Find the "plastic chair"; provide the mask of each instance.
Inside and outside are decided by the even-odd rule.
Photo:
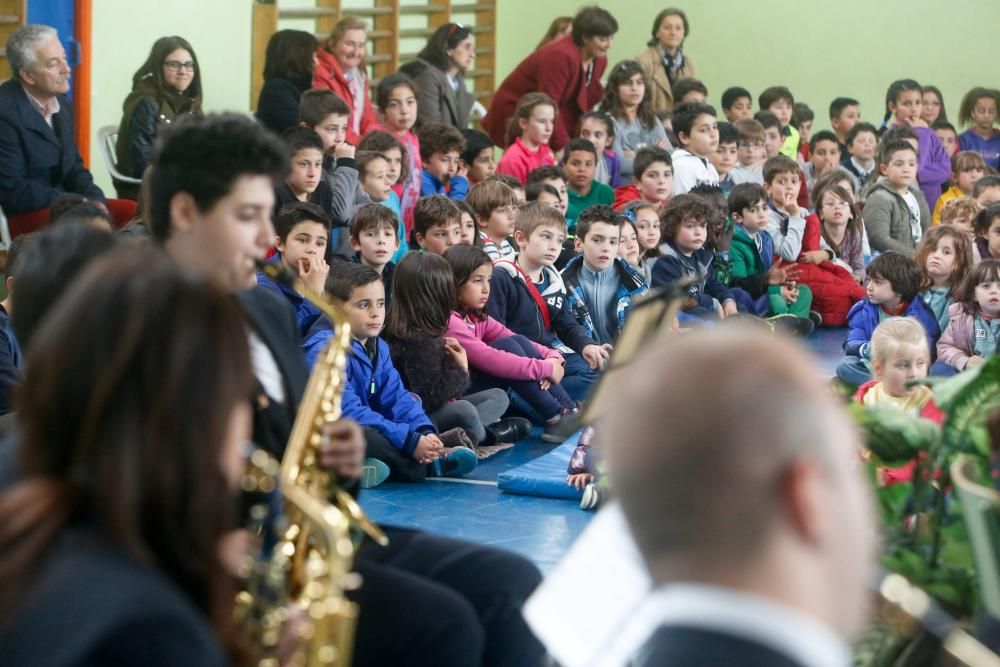
[[[973,553],[982,604],[985,611],[995,618],[1000,619],[1000,494],[993,489],[975,482],[977,469],[976,461],[968,456],[961,456],[952,464],[951,475],[962,510]]]
[[[120,173],[117,169],[115,155],[118,130],[118,125],[108,125],[98,129],[99,147],[105,163],[113,180],[124,183],[138,185],[142,183],[141,179],[128,176]]]

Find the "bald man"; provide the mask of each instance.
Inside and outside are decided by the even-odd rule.
[[[874,568],[874,522],[870,495],[853,463],[859,439],[846,415],[816,378],[822,377],[804,351],[789,341],[740,327],[721,327],[647,348],[632,364],[644,370],[612,397],[603,431],[615,434],[606,451],[610,475],[627,522],[654,586],[642,604],[645,637],[634,638],[642,647],[631,663],[635,666],[845,667],[850,664],[848,643],[864,623],[869,582]]]

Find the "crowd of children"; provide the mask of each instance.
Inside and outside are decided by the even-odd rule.
[[[269,260],[297,273],[306,291],[344,301],[354,338],[343,409],[364,426],[375,477],[415,481],[430,476],[469,473],[488,446],[502,446],[527,435],[533,421],[546,441],[560,442],[577,430],[582,404],[605,368],[634,302],[649,290],[684,279],[688,287],[674,328],[695,329],[735,317],[804,336],[819,326],[848,327],[838,378],[861,389],[862,400],[923,404],[898,382],[902,356],[915,373],[957,373],[995,353],[1000,331],[1000,132],[995,127],[1000,91],[976,87],[960,102],[959,131],[947,121],[940,90],[905,78],[888,85],[881,124],[865,123],[858,100],[839,96],[828,105],[829,130],[814,128],[816,113],[784,86],[770,86],[756,95],[737,85],[722,92],[720,120],[703,82],[684,77],[672,82],[673,106],[666,115],[654,111],[652,85],[641,63],[628,59],[610,68],[601,102],[581,115],[574,134],[557,153],[549,146],[561,106],[546,92],[528,92],[517,102],[500,148],[483,132],[429,121],[417,124],[419,87],[403,72],[384,76],[372,93],[381,120],[349,132],[350,104],[329,90],[307,90],[300,99],[297,125],[281,134],[289,153],[287,176],[276,188],[274,256]],[[332,326],[304,294],[270,280],[262,272],[258,281],[291,302],[306,357],[311,363],[332,335]],[[914,326],[921,326],[927,346],[913,342]]]

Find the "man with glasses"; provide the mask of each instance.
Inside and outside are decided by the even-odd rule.
[[[30,231],[48,223],[48,208],[56,198],[65,193],[75,193],[104,204],[106,198],[84,165],[75,142],[71,106],[66,96],[69,89],[70,71],[65,52],[55,29],[44,25],[27,25],[15,31],[6,44],[6,54],[13,77],[0,87],[0,204],[14,231]]]

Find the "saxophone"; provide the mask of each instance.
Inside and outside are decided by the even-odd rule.
[[[278,262],[259,267],[271,279],[293,287],[322,312],[334,326],[334,335],[311,372],[280,467],[263,449],[252,452],[242,490],[258,501],[247,510],[258,544],[273,543],[247,562],[245,587],[236,598],[237,620],[250,646],[259,651],[261,667],[284,665],[350,667],[358,606],[345,597],[345,592],[359,587],[361,577],[352,571],[353,557],[365,534],[382,545],[388,542],[383,532],[369,520],[352,496],[339,486],[331,474],[318,466],[318,450],[323,443],[322,426],[339,419],[347,359],[351,344],[351,329],[341,306],[311,292]],[[273,520],[271,495],[276,477],[281,498],[281,516]],[[278,644],[287,639],[286,622],[294,627],[290,650]],[[299,608],[300,614],[289,615],[290,608]]]

